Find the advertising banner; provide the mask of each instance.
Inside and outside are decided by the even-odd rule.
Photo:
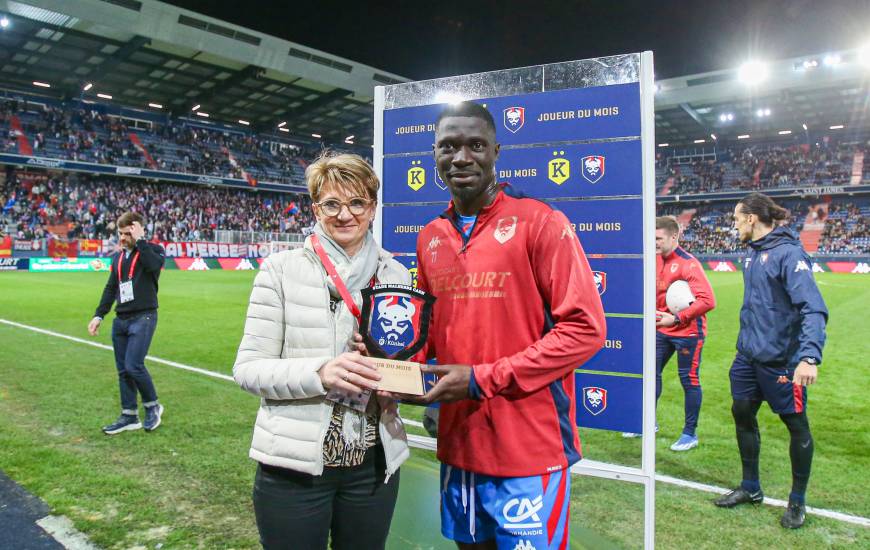
[[[29,258],[29,272],[94,272],[109,271],[111,268],[111,258],[95,258],[91,259],[79,258]]]

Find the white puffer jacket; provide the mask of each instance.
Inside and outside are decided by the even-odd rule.
[[[314,475],[323,473],[323,443],[332,413],[333,403],[325,399],[326,392],[317,372],[325,363],[346,350],[354,329],[354,319],[346,306],[337,307],[334,315],[330,310],[326,273],[308,238],[303,248],[273,254],[264,261],[255,279],[248,309],[244,332],[233,370],[235,381],[245,390],[262,398],[255,425],[249,456],[256,461]],[[387,475],[392,475],[409,456],[406,434],[401,419],[395,414],[382,411],[379,423],[379,434],[386,455]],[[382,284],[410,284],[411,278],[406,268],[380,249],[376,280]],[[361,306],[361,293],[355,292],[354,299]]]

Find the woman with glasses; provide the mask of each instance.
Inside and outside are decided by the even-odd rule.
[[[399,466],[409,455],[406,436],[394,403],[376,395],[379,376],[365,355],[358,332],[361,289],[376,284],[411,284],[410,273],[375,242],[369,229],[376,211],[379,182],[370,165],[357,155],[325,153],[305,171],[317,224],[302,248],[272,254],[264,261],[254,282],[243,336],[233,370],[235,380],[243,389],[261,398],[249,456],[258,462],[253,494],[254,509],[263,548],[323,549],[330,538],[333,548],[384,548],[398,492]]]

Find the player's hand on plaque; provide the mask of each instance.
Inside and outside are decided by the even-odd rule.
[[[424,396],[401,396],[402,401],[419,404],[429,404],[437,402],[452,402],[470,398],[468,389],[472,368],[468,365],[421,365],[422,373],[434,374],[438,377],[438,381]]]
[[[797,385],[806,386],[813,384],[817,380],[818,371],[817,366],[806,362],[807,361],[801,361],[796,368],[793,377],[793,383]]]
[[[376,390],[381,376],[368,358],[357,352],[345,352],[324,364],[318,371],[319,376],[323,385],[326,389],[335,389],[352,394],[361,393],[365,390]]]

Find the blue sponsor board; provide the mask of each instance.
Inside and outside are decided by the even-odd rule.
[[[418,267],[417,262],[416,255],[398,255],[393,257],[396,260],[408,269],[412,277],[412,286],[417,287],[417,275]]]
[[[495,120],[497,141],[503,145],[542,143],[635,136],[640,136],[640,96],[638,83],[626,84],[475,100],[488,108]],[[390,110],[384,111],[384,154],[406,153],[431,151],[434,140],[435,120],[445,105],[439,104]]]
[[[605,345],[597,354],[579,368],[586,370],[635,374],[643,375],[643,343],[642,339],[643,323],[642,318],[624,318],[608,317],[606,321],[607,325],[607,333]]]
[[[619,258],[587,257],[606,313],[619,314],[643,314],[643,259]],[[635,337],[640,337],[640,333],[636,333]]]
[[[502,149],[496,166],[498,181],[510,183],[514,188],[531,197],[544,199],[549,198],[628,195],[641,194],[641,142],[637,140],[611,142],[511,149]],[[384,158],[384,192],[383,199],[385,203],[442,201],[450,198],[449,190],[437,172],[432,154],[426,154]]]
[[[417,236],[424,226],[439,216],[448,207],[446,202],[442,204],[428,205],[408,205],[386,206],[382,208],[383,221],[382,226],[382,246],[387,250],[393,253],[415,253]]]
[[[643,254],[643,201],[639,199],[628,199],[572,201],[554,201],[549,204],[564,212],[573,225],[585,252],[589,254]]]
[[[638,433],[642,432],[642,379],[633,377],[611,376],[586,373],[581,371],[575,374],[577,423],[581,427]]]
[[[0,271],[6,271],[29,270],[29,258],[3,257],[0,260]]]

